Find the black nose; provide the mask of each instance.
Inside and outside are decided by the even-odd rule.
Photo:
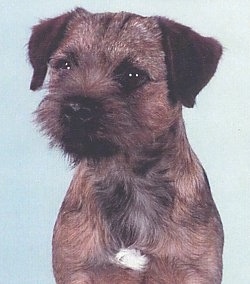
[[[69,103],[68,105],[64,107],[64,115],[66,119],[70,120],[74,119],[75,120],[80,120],[78,121],[84,123],[86,122],[93,118],[91,117],[93,116],[91,108],[89,107],[82,106],[81,104],[77,103]]]
[[[97,106],[94,102],[76,98],[78,99],[73,99],[65,103],[63,107],[62,112],[64,120],[64,122],[71,124],[75,126],[81,126],[85,124],[93,119],[95,115],[95,113],[98,107]]]

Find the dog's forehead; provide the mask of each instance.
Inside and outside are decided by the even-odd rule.
[[[149,58],[157,60],[161,60],[164,56],[161,41],[161,33],[156,20],[152,17],[144,17],[124,12],[114,13],[87,14],[81,13],[76,15],[72,20],[68,27],[65,40],[67,49],[71,46],[77,47],[80,52],[91,51],[97,53],[103,52],[110,57],[110,59],[115,61],[118,58],[128,57],[136,58],[138,57]]]

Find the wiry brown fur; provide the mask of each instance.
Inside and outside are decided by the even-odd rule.
[[[212,198],[205,172],[189,145],[182,117],[182,106],[193,107],[196,96],[214,74],[222,51],[219,43],[212,39],[203,37],[186,27],[164,18],[156,17],[144,17],[127,13],[116,13],[92,14],[82,9],[76,10],[53,19],[43,21],[34,27],[29,44],[29,57],[34,70],[31,89],[35,90],[42,86],[49,61],[50,71],[49,92],[36,111],[36,119],[44,133],[49,136],[51,145],[60,147],[75,163],[76,171],[63,203],[55,226],[53,240],[53,264],[55,279],[58,284],[106,283],[191,284],[221,284],[223,235],[220,218]],[[122,247],[138,249],[149,258],[149,262],[145,271],[137,271],[119,266],[111,260]],[[78,120],[72,122],[72,104],[75,112],[82,105],[96,114],[80,126]],[[138,70],[141,79],[133,85],[125,84],[127,70]]]

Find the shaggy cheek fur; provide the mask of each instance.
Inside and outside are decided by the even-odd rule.
[[[37,109],[34,114],[36,123],[39,127],[39,128],[41,132],[49,137],[51,146],[60,146],[62,137],[63,135],[63,131],[62,122],[60,118],[60,101],[61,101],[59,96],[51,98],[47,95],[42,101]]]
[[[164,133],[167,133],[170,128],[181,119],[180,114],[181,105],[177,104],[173,105],[168,99],[169,94],[168,94],[166,81],[161,81],[157,82],[153,82],[150,84],[146,85],[139,95],[135,98],[139,100],[139,102],[136,106],[135,111],[138,121],[146,128],[150,130],[153,134],[156,139]]]

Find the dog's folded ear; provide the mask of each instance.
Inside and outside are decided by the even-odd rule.
[[[157,17],[158,23],[162,32],[162,37],[163,47],[166,55],[167,75],[168,86],[171,98],[175,101],[180,101],[185,107],[193,107],[195,102],[195,98],[200,91],[209,81],[216,71],[217,65],[222,53],[222,47],[215,39],[208,37],[203,37],[188,27],[162,17]]]
[[[30,90],[36,90],[41,87],[44,81],[47,71],[47,64],[50,56],[57,48],[60,42],[63,38],[67,24],[70,18],[72,13],[67,13],[57,17],[41,21],[40,23],[32,28],[32,34],[29,41],[28,46],[28,55],[32,66],[34,70],[32,80],[30,86]]]

